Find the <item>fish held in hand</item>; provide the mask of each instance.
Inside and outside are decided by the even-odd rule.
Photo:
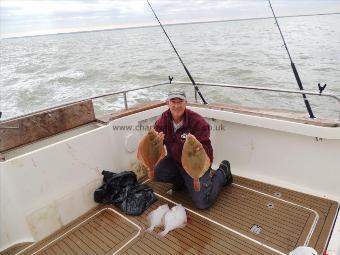
[[[170,210],[168,205],[166,204],[159,206],[159,207],[148,214],[147,219],[149,227],[146,231],[148,232],[152,232],[154,229],[154,228],[159,226],[163,224],[163,219],[165,214]]]
[[[149,172],[149,177],[151,180],[154,179],[154,170],[155,166],[161,158],[162,159],[165,155],[165,151],[163,143],[163,138],[162,140],[160,134],[153,129],[150,129],[147,134],[143,137],[139,144],[138,149],[137,158],[148,168]]]
[[[164,216],[163,221],[164,227],[164,231],[160,232],[157,236],[163,237],[170,231],[179,228],[185,227],[185,226],[187,222],[187,217],[185,209],[182,205],[179,204],[171,208]]]
[[[209,169],[211,163],[209,158],[201,143],[197,140],[195,136],[191,134],[188,134],[185,142],[183,147],[181,159],[182,165],[185,170],[188,174],[190,176],[194,179],[194,190],[198,192],[200,189],[200,185],[199,178],[203,176],[205,172]]]

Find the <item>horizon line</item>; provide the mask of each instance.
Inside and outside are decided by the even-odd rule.
[[[48,36],[53,35],[74,34],[81,33],[98,32],[107,31],[120,30],[124,30],[140,28],[148,28],[157,27],[160,25],[157,24],[153,25],[133,26],[125,27],[109,28],[103,29],[85,30],[66,32],[48,33],[44,34],[30,35],[19,36],[7,37],[2,37],[1,40],[4,39],[11,39],[24,38],[31,37]],[[169,23],[162,25],[165,26],[172,26],[183,25],[194,24],[215,23],[224,22],[241,21],[254,20],[269,19],[273,19],[275,18],[271,16],[269,17],[258,17],[248,18],[226,19],[221,20],[203,21],[185,22],[173,23]],[[340,13],[340,12],[334,12],[330,13],[325,13],[309,14],[293,15],[289,15],[277,16],[277,18],[303,17],[316,16],[339,15]]]

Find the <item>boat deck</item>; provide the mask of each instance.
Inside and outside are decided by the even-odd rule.
[[[45,239],[25,248],[18,253],[17,247],[13,252],[9,249],[0,254],[133,254],[267,254],[287,254],[297,246],[306,245],[314,247],[321,255],[325,246],[338,210],[338,203],[333,201],[301,193],[252,180],[236,176],[232,185],[225,188],[212,208],[205,210],[195,209],[185,191],[179,192],[171,192],[171,185],[162,183],[146,181],[154,190],[160,199],[140,216],[135,217],[122,215],[115,207],[100,205]],[[188,224],[183,228],[172,231],[163,238],[158,237],[155,233],[150,234],[144,231],[147,227],[146,217],[150,211],[165,203],[172,207],[174,203],[180,203],[187,208]],[[155,232],[161,231],[159,227]]]

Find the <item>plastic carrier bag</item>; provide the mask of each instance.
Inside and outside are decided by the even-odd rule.
[[[104,170],[102,173],[103,177],[103,184],[99,188],[95,190],[94,195],[94,200],[98,203],[113,204],[117,206],[125,213],[129,215],[139,215],[143,213],[153,203],[157,200],[157,199],[151,188],[144,184],[140,184],[137,182],[137,178],[134,172],[130,171],[126,171],[119,173],[115,173]]]

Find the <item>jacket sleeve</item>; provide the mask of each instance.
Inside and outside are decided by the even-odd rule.
[[[211,144],[210,135],[210,127],[208,123],[204,122],[199,122],[201,123],[197,123],[197,125],[193,133],[192,133],[196,138],[196,139],[200,141],[200,142],[203,146],[207,154],[210,159],[211,163],[213,162],[213,149]]]
[[[156,132],[164,132],[163,121],[164,123],[163,119],[163,115],[161,116],[157,119],[157,120],[154,125],[154,128]]]

